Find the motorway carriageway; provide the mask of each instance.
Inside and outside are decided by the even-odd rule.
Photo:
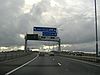
[[[55,56],[38,56],[37,54],[33,54],[31,55],[27,55],[29,56],[22,57],[15,59],[10,60],[2,62],[0,62],[0,75],[100,75],[100,65],[88,62],[86,62],[78,60],[65,57]]]

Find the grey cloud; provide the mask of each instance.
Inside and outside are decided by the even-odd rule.
[[[18,1],[20,0],[0,0],[0,45],[4,45],[2,46],[7,45],[14,45],[15,44],[16,45],[19,41],[18,42],[19,38],[18,35],[16,31],[17,31],[17,18],[21,13],[21,7],[23,6],[24,2],[23,0]]]
[[[50,5],[50,1],[44,0],[43,0],[37,4],[34,4],[32,9],[30,13],[27,13],[32,15],[29,15],[32,24],[38,26],[50,26],[59,28],[59,26],[61,27],[62,31],[61,30],[57,30],[59,31],[59,36],[61,37],[62,41],[62,43],[83,43],[88,42],[95,41],[95,32],[94,17],[94,12],[92,4],[93,4],[92,1],[87,1],[88,3],[85,3],[85,1],[82,1],[84,6],[83,5],[82,10],[80,6],[78,7],[73,7],[67,8],[63,5],[62,6],[62,7],[57,6],[55,7],[51,7]],[[63,0],[61,3],[60,0],[54,0],[60,4],[67,4],[65,1],[66,0]],[[52,15],[48,15],[44,16],[44,17],[41,15],[46,12],[49,13],[53,14]],[[62,17],[60,19],[56,18],[58,17]],[[31,27],[33,26],[31,25],[30,25]],[[89,5],[87,4],[89,3]],[[88,6],[90,5],[90,7]],[[64,11],[64,15],[63,13]],[[45,17],[45,20],[44,18]],[[46,21],[48,22],[45,22]]]
[[[11,0],[13,1],[7,0],[0,0],[1,5],[0,6],[0,26],[1,24],[0,32],[1,36],[0,37],[1,45],[8,44],[8,42],[12,44],[11,45],[14,43],[15,44],[23,44],[24,40],[22,40],[19,36],[19,34],[24,33],[30,33],[34,32],[32,30],[33,26],[46,26],[57,27],[58,29],[58,36],[62,39],[62,43],[78,44],[78,45],[82,43],[86,43],[95,41],[95,33],[94,16],[94,12],[93,1],[87,0],[76,0],[76,3],[79,2],[83,5],[79,6],[81,5],[73,6],[68,7],[68,3],[66,3],[66,0],[53,0],[59,4],[60,5],[56,5],[53,7],[51,6],[50,1],[51,0],[40,0],[42,1],[36,4],[33,4],[33,6],[29,13],[24,14],[24,13],[21,12],[21,6],[22,8],[24,4],[24,0]],[[100,32],[100,15],[98,15],[98,35]],[[100,39],[100,34],[99,36],[99,41]],[[98,6],[98,10],[100,9]],[[47,13],[44,15],[42,14]],[[7,38],[5,37],[8,36]],[[98,2],[100,2],[99,0]],[[100,14],[99,12],[98,14]]]

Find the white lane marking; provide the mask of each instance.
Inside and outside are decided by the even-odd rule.
[[[58,63],[59,66],[61,66],[61,63]]]
[[[36,56],[36,57],[22,65],[16,68],[5,74],[5,75],[9,75],[14,72],[21,68],[30,63],[36,59],[37,59],[39,55]]]

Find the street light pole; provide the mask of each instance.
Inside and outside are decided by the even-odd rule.
[[[98,35],[97,22],[97,7],[96,6],[97,2],[98,1],[94,0],[95,8],[95,25],[96,37],[96,57],[98,57]]]

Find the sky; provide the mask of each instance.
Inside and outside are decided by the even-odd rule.
[[[0,0],[0,46],[15,46],[24,45],[24,35],[27,33],[33,33],[33,27],[36,26],[56,27],[58,30],[58,35],[61,39],[62,44],[71,44],[75,46],[76,47],[81,47],[79,48],[85,47],[86,49],[88,44],[88,48],[89,50],[92,46],[93,47],[92,50],[94,49],[95,37],[95,32],[94,15],[94,0]],[[100,2],[99,0],[97,0],[97,5],[98,23],[98,36],[100,42],[100,5],[99,6]],[[43,43],[44,42],[36,42],[35,44],[36,46]],[[45,42],[44,43],[45,45]],[[99,46],[100,48],[100,45]]]

